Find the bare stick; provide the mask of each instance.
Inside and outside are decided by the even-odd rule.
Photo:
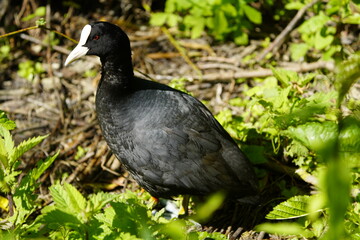
[[[221,69],[215,73],[210,73],[202,75],[202,79],[196,76],[181,76],[190,80],[214,81],[230,81],[234,79],[245,78],[252,78],[272,76],[273,74],[271,69],[246,70],[238,68],[238,70],[234,72],[224,71]],[[297,72],[308,72],[313,71],[317,69],[326,69],[330,71],[333,71],[335,67],[334,62],[328,61],[316,61],[318,62],[308,63],[295,64],[282,67],[283,69],[290,70]],[[179,78],[179,76],[157,75],[149,74],[150,78],[154,79],[158,81],[165,80],[171,80],[175,78]]]

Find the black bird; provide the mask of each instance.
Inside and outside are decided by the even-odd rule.
[[[94,55],[99,56],[102,64],[102,74],[96,96],[96,111],[102,132],[111,150],[122,163],[141,187],[157,198],[170,198],[177,195],[206,195],[219,191],[225,191],[235,198],[248,198],[257,194],[257,180],[251,165],[245,156],[234,141],[201,102],[187,94],[162,84],[140,78],[134,76],[131,55],[130,41],[124,31],[117,26],[107,22],[96,22],[86,25],[82,30],[79,43],[66,60],[65,65],[85,55]]]

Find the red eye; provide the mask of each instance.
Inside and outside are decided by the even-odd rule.
[[[99,35],[95,35],[93,38],[93,40],[97,40],[101,38],[100,37]]]

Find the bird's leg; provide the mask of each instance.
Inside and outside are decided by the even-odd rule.
[[[190,197],[189,195],[184,195],[183,198],[180,211],[179,210],[179,215],[182,214],[180,215],[188,216],[189,214],[189,208],[188,210]]]

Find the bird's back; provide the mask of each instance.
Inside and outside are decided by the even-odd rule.
[[[139,184],[154,196],[167,198],[179,194],[204,195],[221,190],[231,191],[237,197],[246,196],[255,194],[257,189],[255,175],[248,161],[236,144],[203,104],[196,99],[186,94],[161,84],[137,78],[133,79],[130,89],[115,89],[103,82],[98,90],[96,104],[98,117],[104,136],[113,152],[121,161]]]

